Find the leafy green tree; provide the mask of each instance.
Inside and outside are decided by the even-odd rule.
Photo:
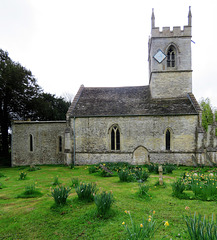
[[[29,119],[34,120],[61,120],[65,119],[65,115],[68,109],[70,103],[64,101],[63,98],[58,98],[53,95],[48,93],[44,93],[40,87],[37,83],[31,72],[19,64],[11,60],[7,53],[0,48],[0,154],[5,157],[9,157],[9,138],[8,129],[10,128],[12,120],[25,120]]]
[[[5,52],[0,48],[0,116],[1,144],[1,153],[7,156],[9,151],[8,147],[9,143],[8,139],[8,130],[10,126],[12,119],[23,119],[28,118],[32,111],[29,111],[28,106],[30,106],[31,99],[37,96],[40,92],[40,87],[36,83],[36,81],[31,72],[23,67],[18,63],[13,62],[9,57],[7,52]]]
[[[208,129],[208,125],[212,124],[213,122],[213,113],[210,101],[210,99],[208,98],[204,99],[203,98],[200,102],[200,104],[202,111],[202,125],[207,132]]]
[[[50,120],[65,120],[66,118],[66,113],[70,105],[70,102],[66,102],[63,98],[59,98],[54,95],[47,93],[41,93],[38,97],[33,100],[34,110],[35,111],[34,114],[31,119],[34,120],[43,120],[45,121]]]

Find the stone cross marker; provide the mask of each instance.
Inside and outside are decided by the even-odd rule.
[[[159,184],[162,185],[163,185],[163,170],[162,165],[159,165],[158,169],[159,175]]]

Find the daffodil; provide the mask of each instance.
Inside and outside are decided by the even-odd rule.
[[[140,224],[141,229],[143,226],[143,224]]]
[[[122,222],[122,225],[125,225],[125,222]]]
[[[165,227],[169,226],[169,222],[167,221],[165,221],[164,225]]]

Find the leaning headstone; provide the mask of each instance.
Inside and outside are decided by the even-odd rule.
[[[113,174],[113,172],[111,172],[108,168],[101,164],[100,165],[100,166],[103,170],[104,168],[104,171],[108,173]]]
[[[163,185],[163,170],[162,165],[159,165],[158,169],[159,175],[159,185]]]

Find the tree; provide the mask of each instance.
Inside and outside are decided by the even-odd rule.
[[[2,147],[1,151],[3,155],[8,156],[8,130],[11,124],[11,119],[24,119],[28,118],[31,113],[28,108],[31,104],[31,100],[39,94],[41,90],[39,86],[36,83],[36,81],[31,72],[23,67],[18,63],[13,62],[9,57],[7,52],[5,52],[0,48],[0,121],[1,137]]]
[[[5,157],[9,157],[9,138],[8,129],[10,128],[12,120],[26,120],[30,118],[32,120],[62,120],[64,119],[70,103],[64,101],[63,98],[57,98],[53,95],[48,93],[44,93],[38,84],[30,71],[23,67],[18,63],[12,61],[8,55],[8,53],[0,49],[0,153]]]
[[[54,95],[47,93],[41,93],[38,97],[33,100],[33,104],[34,114],[31,118],[33,120],[42,120],[46,121],[49,120],[65,120],[66,118],[66,113],[70,105],[70,102],[66,102],[63,98],[59,98]]]
[[[211,105],[209,98],[205,98],[207,99],[203,99],[200,101],[200,105],[202,110],[202,125],[207,132],[208,129],[208,125],[212,124],[213,122],[213,113]]]

